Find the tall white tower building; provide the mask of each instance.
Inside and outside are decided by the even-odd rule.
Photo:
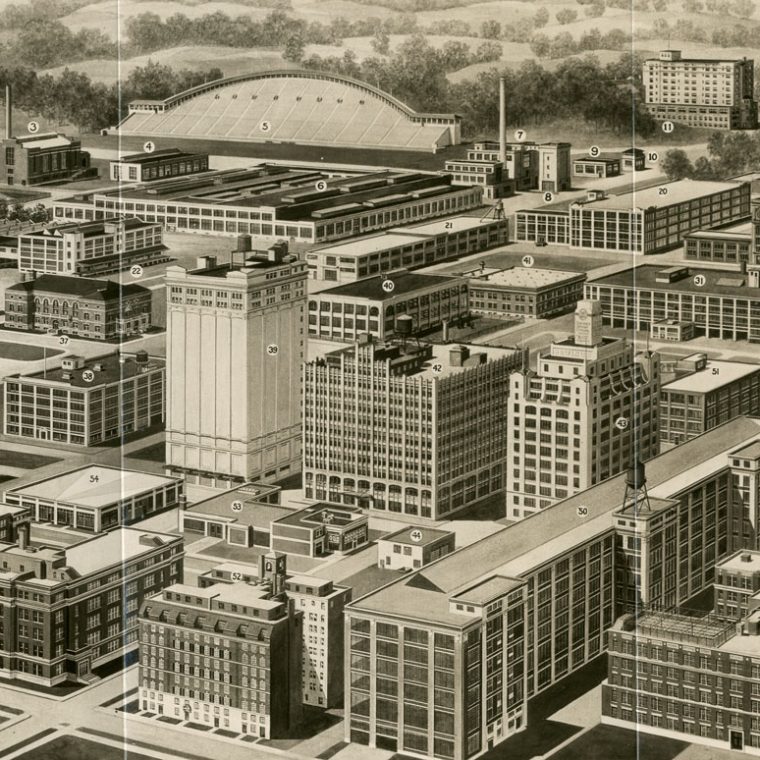
[[[597,301],[579,301],[576,312],[574,337],[555,343],[538,355],[536,368],[512,372],[509,384],[508,428],[510,439],[507,467],[507,518],[521,519],[627,469],[635,459],[645,460],[658,453],[658,416],[660,388],[659,354],[644,352],[634,356],[634,348],[624,339],[602,337],[602,305]]]
[[[218,265],[215,257],[201,257],[195,270],[167,267],[167,406],[166,459],[169,472],[184,474],[188,482],[223,488],[251,480],[277,480],[300,468],[300,408],[301,368],[305,347],[304,319],[307,265],[284,254],[284,246],[276,245],[265,253],[243,253],[240,261]]]

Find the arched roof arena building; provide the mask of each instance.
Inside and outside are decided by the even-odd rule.
[[[455,114],[418,113],[390,95],[365,83],[345,76],[305,70],[282,70],[233,77],[209,82],[163,100],[140,100],[130,103],[128,114],[119,126],[120,134],[153,137],[165,137],[369,148],[434,152],[447,146],[460,143],[460,117]]]

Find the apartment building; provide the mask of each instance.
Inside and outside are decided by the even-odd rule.
[[[89,361],[72,354],[63,359],[60,367],[27,375],[15,374],[6,377],[3,383],[3,430],[5,434],[25,438],[85,446],[93,446],[161,424],[165,418],[165,359],[148,356],[143,350],[131,356],[115,353]]]
[[[86,276],[116,272],[130,267],[135,264],[146,265],[168,260],[162,240],[162,228],[159,224],[142,222],[138,217],[97,222],[64,224],[19,234],[18,239],[18,269],[22,272],[33,272],[39,274],[73,274]]]
[[[242,583],[218,584],[203,588],[176,583],[146,600],[140,610],[140,664],[138,697],[141,709],[198,724],[267,739],[286,737],[301,721],[301,675],[300,628],[303,624],[303,614],[291,608],[279,589]]]
[[[545,510],[438,560],[354,601],[346,607],[346,740],[418,757],[463,759],[480,755],[522,729],[531,718],[525,707],[527,700],[576,672],[606,649],[605,636],[626,606],[644,604],[638,595],[644,587],[649,606],[681,606],[712,585],[716,563],[728,555],[742,536],[731,531],[735,515],[738,520],[747,507],[733,492],[736,452],[760,444],[760,424],[757,419],[741,418],[651,459],[645,467],[609,478]],[[635,515],[649,515],[645,540],[636,545],[631,539],[641,537]]]
[[[181,473],[190,482],[222,488],[256,479],[277,479],[299,471],[301,426],[300,413],[301,391],[300,375],[305,343],[306,265],[287,254],[283,243],[259,254],[241,250],[238,259],[222,264],[213,257],[201,257],[195,270],[167,267],[167,406],[166,461],[169,472]]]
[[[294,612],[303,613],[301,657],[301,688],[303,704],[326,708],[343,707],[344,606],[351,601],[352,591],[350,587],[335,584],[331,581],[308,575],[294,575],[287,578],[285,585],[287,597]]]
[[[0,543],[0,595],[4,600],[0,615],[0,673],[2,677],[51,686],[69,681],[87,684],[95,680],[94,670],[136,649],[138,642],[138,609],[144,598],[180,580],[183,568],[183,541],[180,536],[122,527],[61,549],[31,548],[25,528],[21,530],[16,543]]]
[[[440,346],[407,342],[379,343],[367,335],[359,343],[332,352],[304,366],[303,443],[304,494],[306,498],[336,502],[359,498],[371,511],[437,520],[503,491],[507,436],[505,424],[509,373],[523,363],[522,351],[484,346]]]
[[[706,354],[695,354],[677,362],[678,377],[662,384],[660,399],[660,447],[676,445],[720,424],[741,415],[760,415],[760,366],[750,363],[714,360],[708,360]]]
[[[46,274],[36,277],[30,274],[28,279],[10,286],[5,291],[5,325],[11,329],[62,334],[106,341],[125,336],[142,334],[151,327],[151,290],[132,283],[124,285],[108,280],[89,279],[76,276]]]
[[[670,320],[688,330],[692,335],[760,343],[760,294],[750,272],[746,274],[733,270],[696,268],[689,266],[660,267],[655,265],[640,265],[617,273],[600,277],[586,283],[584,290],[585,298],[601,301],[604,325],[648,331],[663,320]]]
[[[647,109],[657,120],[667,120],[692,126],[714,129],[757,129],[757,104],[754,99],[754,64],[753,60],[684,58],[680,50],[662,50],[657,58],[647,59],[643,65],[643,82]]]
[[[574,337],[551,344],[548,350],[539,353],[535,369],[522,369],[513,373],[509,381],[508,425],[511,441],[506,463],[507,515],[512,519],[521,519],[627,469],[636,457],[648,459],[658,452],[660,380],[660,359],[656,353],[645,352],[635,355],[633,347],[624,339],[604,338],[600,303],[592,301],[580,301],[576,310]]]
[[[441,327],[444,321],[456,321],[470,314],[467,282],[458,277],[433,274],[414,273],[403,269],[362,279],[310,294],[308,301],[308,334],[318,339],[336,340],[353,343],[363,334],[369,334],[381,341],[391,338],[397,329],[397,320],[402,317],[413,335]]]
[[[160,512],[178,507],[184,500],[184,485],[180,478],[161,476],[139,471],[99,465],[86,465],[76,469],[9,489],[4,492],[4,503],[29,509],[33,522],[65,526],[84,531],[97,533],[142,520]]]

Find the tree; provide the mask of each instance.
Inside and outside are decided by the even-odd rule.
[[[294,34],[289,37],[286,42],[283,51],[282,56],[284,60],[297,63],[301,62],[304,56],[305,48],[305,44],[303,39],[300,34]]]
[[[499,39],[501,35],[501,23],[492,19],[483,22],[481,25],[480,36],[487,39]]]
[[[390,48],[390,36],[385,30],[379,29],[375,34],[371,42],[372,49],[379,55],[388,55]]]
[[[731,7],[732,14],[740,18],[749,18],[754,14],[755,6],[752,0],[733,0]]]
[[[601,17],[604,13],[605,9],[605,5],[602,3],[595,3],[597,2],[585,6],[584,11],[585,15],[590,18],[594,18]]]
[[[488,40],[481,43],[477,48],[474,54],[474,62],[492,62],[500,60],[503,54],[502,44],[499,41]]]
[[[554,15],[556,19],[559,24],[563,25],[574,22],[577,18],[577,11],[571,9],[563,8]]]
[[[533,18],[533,23],[536,28],[541,28],[545,26],[549,22],[550,18],[549,11],[543,6],[537,10]]]
[[[467,66],[470,62],[470,50],[469,45],[459,41],[451,40],[447,40],[442,47],[440,56],[442,65],[445,71],[456,71]]]
[[[659,163],[661,168],[669,180],[680,180],[692,176],[694,167],[684,150],[680,149],[669,149]]]

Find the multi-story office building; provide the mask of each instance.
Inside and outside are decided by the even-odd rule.
[[[696,262],[717,262],[722,264],[743,266],[750,263],[753,240],[753,223],[746,221],[726,226],[717,229],[701,230],[688,234],[684,238],[684,258],[689,261]]]
[[[70,355],[63,359],[61,367],[26,375],[13,375],[6,377],[3,383],[3,431],[6,435],[85,446],[91,446],[163,423],[165,418],[165,359],[148,356],[147,352],[141,351],[132,356],[116,353],[88,361],[82,357]]]
[[[219,265],[214,257],[202,257],[198,269],[167,268],[167,465],[170,472],[181,472],[190,482],[225,487],[250,480],[280,478],[299,470],[301,425],[300,413],[301,367],[304,357],[306,288],[306,264],[283,254],[282,243],[261,254],[243,250],[240,260]]]
[[[741,362],[708,360],[706,354],[694,354],[678,362],[677,369],[686,370],[681,376],[662,384],[660,399],[660,446],[665,447],[679,444],[739,415],[760,415],[760,365]]]
[[[176,148],[170,148],[148,152],[125,155],[110,162],[110,179],[116,181],[135,182],[140,183],[198,173],[209,170],[209,155],[205,153],[189,153]]]
[[[4,601],[0,615],[0,676],[51,686],[68,681],[92,683],[94,669],[135,649],[138,641],[138,608],[144,598],[182,578],[183,541],[180,536],[130,528],[119,528],[62,549],[30,548],[25,530],[21,529],[17,544],[0,543],[0,594]]]
[[[477,756],[522,728],[531,715],[525,701],[575,672],[604,651],[606,634],[625,605],[643,602],[637,596],[645,583],[649,605],[680,606],[712,585],[715,565],[732,550],[732,524],[746,509],[732,485],[736,449],[760,445],[760,420],[741,418],[651,459],[646,465],[648,496],[626,486],[643,484],[642,475],[622,474],[608,479],[545,510],[438,560],[350,603],[346,608],[346,740],[420,757],[463,759]],[[645,541],[631,524],[637,514],[650,514]]]
[[[753,598],[760,589],[760,552],[746,549],[741,549],[726,558],[716,566],[714,586],[714,611],[717,616],[730,619],[737,620],[746,616],[760,605],[757,599]]]
[[[658,120],[668,120],[693,126],[715,129],[757,129],[757,104],[753,98],[754,78],[754,62],[745,58],[741,60],[719,59],[683,58],[680,50],[662,50],[657,59],[647,59],[643,65],[643,80],[647,110]]]
[[[97,171],[90,165],[90,154],[81,148],[81,141],[59,133],[46,133],[17,137],[6,136],[0,144],[0,155],[4,158],[0,164],[0,180],[3,184],[27,186],[97,176]]]
[[[469,306],[473,313],[497,318],[507,316],[542,318],[550,318],[575,308],[578,301],[583,298],[583,287],[587,274],[539,268],[513,267],[507,269],[481,267],[460,274],[468,278]]]
[[[24,525],[29,526],[31,521],[30,511],[24,507],[13,506],[6,504],[0,504],[0,542],[12,544],[17,543],[19,536],[19,529]]]
[[[183,501],[183,483],[181,479],[162,476],[144,472],[97,465],[88,465],[67,472],[6,490],[4,494],[4,503],[29,509],[32,521],[72,527],[78,530],[97,533],[142,520],[155,514],[178,507]]]
[[[404,315],[412,335],[441,327],[442,323],[461,319],[469,314],[468,283],[459,277],[431,274],[411,273],[406,270],[399,270],[366,278],[310,294],[308,302],[308,334],[318,339],[339,340],[353,343],[363,334],[368,333],[382,342],[395,333],[397,319]]]
[[[457,216],[442,220],[396,228],[382,234],[367,235],[340,243],[311,250],[305,254],[310,278],[345,283],[380,273],[403,268],[409,269],[432,264],[497,247],[508,243],[508,222],[506,218],[480,218],[476,216]]]
[[[98,280],[74,276],[46,274],[12,285],[5,290],[5,325],[11,329],[56,333],[101,340],[110,340],[123,336],[141,334],[151,327],[151,290],[135,284],[124,285],[108,280]]]
[[[303,442],[305,497],[336,502],[359,497],[374,512],[388,512],[437,520],[503,491],[507,431],[505,427],[509,373],[524,362],[522,351],[484,346],[436,346],[414,342],[377,343],[367,335],[359,343],[329,353],[304,367]]]
[[[760,291],[753,282],[751,273],[745,274],[735,271],[677,266],[662,268],[655,265],[640,265],[633,268],[587,281],[584,291],[585,298],[599,300],[603,310],[603,321],[605,325],[648,331],[657,323],[667,319],[687,326],[693,335],[714,338],[760,342]]]
[[[634,355],[634,349],[626,340],[602,337],[601,305],[592,301],[580,301],[575,316],[575,335],[566,340],[551,344],[548,350],[538,354],[536,369],[523,369],[512,374],[509,383],[508,427],[511,439],[506,465],[507,514],[512,520],[526,517],[594,484],[624,471],[636,457],[647,459],[658,452],[658,416],[661,361],[656,353],[646,352]]]
[[[568,244],[573,248],[649,254],[662,252],[681,245],[686,235],[695,231],[745,220],[750,216],[750,183],[701,181],[685,179],[609,197],[604,191],[590,190],[586,199],[559,203],[535,209],[520,209],[516,215],[516,240]]]
[[[509,178],[503,164],[499,161],[493,160],[458,159],[445,161],[445,170],[453,175],[453,184],[482,186],[483,192],[483,199],[489,202],[514,195],[515,189],[515,181]]]
[[[535,190],[559,192],[571,189],[571,143],[538,143],[526,141],[524,142],[506,143],[505,170],[506,178],[514,182],[517,190]],[[500,143],[487,141],[474,144],[467,152],[468,161],[479,161],[500,162]]]
[[[140,609],[140,647],[139,700],[141,709],[195,723],[268,739],[285,737],[298,726],[301,718],[301,642],[302,612],[291,608],[277,584],[285,581],[279,577],[270,587],[243,583],[217,584],[203,588],[177,583],[145,601]]]
[[[351,599],[352,592],[351,588],[335,584],[331,581],[308,575],[292,575],[285,582],[286,593],[294,612],[301,612],[303,616],[302,628],[301,687],[303,704],[328,708],[343,706],[344,608]]]
[[[162,242],[162,227],[154,223],[146,223],[137,218],[130,218],[97,222],[65,224],[40,230],[23,233],[18,236],[18,267],[20,271],[41,274],[69,274],[88,275],[114,272],[126,269],[135,264],[146,264],[167,260],[166,249]]]

